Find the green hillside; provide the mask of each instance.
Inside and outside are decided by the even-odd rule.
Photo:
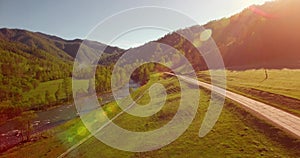
[[[40,109],[58,104],[64,101],[67,95],[71,95],[71,82],[63,84],[62,79],[66,79],[66,80],[72,76],[73,65],[73,61],[81,44],[84,51],[91,54],[95,59],[101,52],[98,50],[106,48],[100,61],[99,61],[103,66],[97,70],[99,74],[100,70],[105,71],[110,68],[108,65],[115,61],[122,52],[123,50],[115,47],[111,47],[94,41],[85,41],[83,45],[83,40],[65,40],[58,37],[48,35],[40,33],[16,29],[0,29],[0,55],[1,53],[0,63],[0,120],[12,117],[19,114],[25,110],[36,109]],[[39,86],[42,85],[47,85],[48,82],[57,83],[50,86]],[[63,87],[69,87],[68,93],[63,92],[65,88]],[[86,60],[87,56],[80,56],[79,59]],[[35,91],[39,91],[39,93],[34,95],[28,95]],[[56,92],[65,97],[54,96]],[[42,91],[38,90],[40,87],[44,87]]]

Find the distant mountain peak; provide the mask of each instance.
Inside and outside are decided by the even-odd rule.
[[[59,58],[69,60],[73,60],[76,56],[77,52],[83,42],[87,46],[81,49],[88,49],[85,51],[95,54],[99,54],[99,51],[105,48],[104,53],[108,57],[112,55],[118,56],[125,50],[115,47],[113,47],[94,41],[78,39],[68,40],[53,35],[49,35],[39,32],[35,32],[19,29],[14,29],[2,28],[0,31],[0,40],[24,44],[29,47],[36,48],[49,53]]]

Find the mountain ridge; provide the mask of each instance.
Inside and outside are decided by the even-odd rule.
[[[111,55],[115,53],[120,53],[124,51],[123,49],[117,47],[113,47],[94,41],[79,39],[67,40],[57,36],[52,35],[48,35],[40,32],[34,32],[26,30],[20,29],[15,29],[1,28],[0,31],[0,40],[3,40],[11,42],[18,42],[27,45],[27,46],[37,48],[45,51],[49,53],[62,59],[64,59],[72,61],[76,56],[78,50],[83,41],[87,41],[83,44],[91,44],[87,46],[91,50],[87,50],[96,54],[99,53],[96,49],[102,48],[100,49],[106,48],[104,52],[105,55]]]
[[[203,27],[212,31],[212,36],[220,51],[227,69],[239,70],[246,69],[250,69],[269,68],[273,69],[290,68],[300,68],[300,56],[298,52],[300,48],[299,40],[300,42],[300,32],[296,30],[300,27],[300,22],[294,19],[300,19],[300,2],[296,0],[280,0],[267,2],[262,5],[254,5],[247,8],[241,12],[230,17],[212,21],[207,23]],[[14,42],[19,42],[30,47],[35,47],[51,54],[65,60],[72,61],[76,56],[76,54],[83,40],[81,39],[66,40],[57,36],[49,35],[39,32],[34,32],[17,29],[5,29],[0,29],[0,40],[8,40]],[[184,39],[181,41],[181,37],[177,37],[179,32],[186,32],[196,40],[198,40],[202,30],[202,26],[192,26],[184,29],[177,30],[162,37],[154,42],[161,42],[169,45],[177,49],[181,49],[185,52],[191,52],[192,55],[187,54],[189,60],[193,64],[200,70],[207,69],[203,57],[196,55],[196,49]],[[97,56],[99,48],[106,47],[104,58],[101,58],[100,64],[113,64],[122,55],[125,50],[116,47],[112,47],[95,41],[88,41],[83,43],[89,46],[81,48],[88,49],[87,52],[93,52],[92,58]],[[137,50],[143,48],[147,43],[146,44],[132,49]],[[184,45],[178,45],[178,42],[182,42]],[[79,58],[88,58],[89,55]]]

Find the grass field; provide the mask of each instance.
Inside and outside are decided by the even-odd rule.
[[[264,70],[258,70],[236,71],[226,71],[227,83],[227,89],[254,99],[264,102],[273,106],[294,114],[300,117],[300,81],[299,83],[300,75],[300,70],[294,70],[284,69],[282,70],[268,70],[269,78],[265,80],[265,75]],[[208,71],[198,72],[199,79],[206,82],[210,80],[210,72]]]
[[[46,91],[48,91],[50,95],[55,96],[55,92],[57,91],[60,84],[62,84],[63,80],[64,79],[60,79],[58,80],[54,80],[40,83],[38,87],[34,89],[33,89],[27,93],[24,94],[24,97],[27,98],[33,97],[37,98],[40,96],[43,101],[45,101],[45,95]],[[76,91],[80,89],[87,90],[88,84],[89,83],[88,80],[76,80],[73,85],[74,85],[73,87],[74,91]],[[72,93],[72,85],[70,85],[69,92],[70,93]],[[70,82],[71,84],[71,78],[69,78]]]
[[[50,95],[54,96],[54,95],[58,88],[59,84],[61,84],[63,81],[63,79],[58,79],[60,80],[54,80],[40,83],[38,87],[29,91],[29,92],[24,94],[25,99],[27,96],[27,98],[31,97],[35,97],[37,98],[40,94],[40,96],[43,100],[44,102],[45,100],[45,95],[46,91],[49,91]]]
[[[201,101],[195,118],[187,131],[172,143],[158,150],[141,153],[134,153],[117,150],[106,145],[95,138],[91,138],[67,155],[67,157],[262,157],[296,157],[300,154],[297,147],[292,145],[296,142],[289,142],[294,140],[289,139],[282,133],[271,127],[243,112],[234,102],[227,101],[218,121],[211,132],[203,138],[198,137],[199,130],[210,99],[209,92],[201,90]],[[43,134],[48,137],[36,142],[31,142],[14,148],[2,154],[3,157],[56,157],[62,153],[74,144],[89,134],[87,130],[83,125],[79,118],[78,118],[47,132]],[[168,95],[166,103],[160,112],[150,117],[140,119],[126,114],[122,115],[117,119],[113,121],[115,123],[124,128],[135,131],[146,131],[158,128],[167,123],[174,115],[178,109],[177,101],[180,97],[177,80],[175,78],[160,81],[167,89]],[[111,118],[121,111],[114,102],[104,105],[105,113]],[[133,95],[134,98],[149,88],[149,84],[137,90]],[[145,95],[139,102],[144,104],[149,101],[149,95]],[[288,142],[283,143],[275,137],[280,137],[285,138]],[[274,129],[272,136],[268,134],[267,128]],[[257,122],[261,122],[258,126]]]

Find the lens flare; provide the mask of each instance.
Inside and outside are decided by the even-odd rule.
[[[115,111],[115,107],[114,106],[110,106],[106,108],[106,112],[113,113]]]
[[[107,116],[106,112],[103,111],[102,113],[96,114],[96,120],[101,121],[99,122],[104,122],[106,120],[106,116]]]
[[[84,136],[87,132],[87,131],[85,127],[82,126],[77,129],[77,134],[80,136]]]
[[[276,18],[276,16],[272,14],[270,14],[266,12],[255,6],[250,6],[249,9],[254,13],[258,15],[262,16],[266,18]]]
[[[73,142],[73,137],[69,137],[67,138],[68,142]]]
[[[212,30],[211,29],[207,29],[203,31],[200,36],[200,40],[204,42],[205,41],[209,40],[212,34]]]
[[[146,46],[139,49],[132,49],[126,50],[113,66],[112,73],[108,72],[107,75],[110,76],[110,88],[116,104],[112,105],[100,106],[97,95],[95,91],[88,96],[84,98],[74,95],[74,100],[77,110],[81,110],[83,107],[87,109],[96,109],[92,112],[102,115],[91,117],[88,115],[80,113],[80,118],[91,134],[103,143],[113,148],[124,151],[137,152],[143,152],[157,150],[173,142],[185,132],[189,127],[196,115],[200,100],[200,95],[199,86],[190,86],[190,78],[193,82],[198,80],[195,70],[183,50],[179,50],[174,46],[166,44],[160,41],[148,42]],[[128,130],[117,125],[113,121],[124,113],[137,117],[150,117],[158,113],[165,104],[167,100],[167,91],[166,87],[158,82],[152,84],[148,90],[142,92],[138,96],[141,100],[144,94],[149,94],[150,101],[145,105],[141,105],[131,97],[129,88],[130,79],[135,70],[143,65],[148,63],[159,64],[169,68],[174,74],[179,81],[181,97],[179,101],[179,106],[176,113],[168,123],[161,127],[154,130],[140,132]],[[198,24],[199,23],[175,10],[165,8],[151,7],[141,7],[124,11],[117,14],[98,24],[90,33],[88,37],[106,34],[109,41],[114,41],[127,33],[138,29],[155,28],[170,31],[177,27],[172,26],[182,26],[184,22],[189,26]],[[196,28],[201,34],[193,34],[192,31],[177,31],[178,37],[175,41],[177,45],[189,44],[185,47],[190,52],[195,49],[195,57],[202,56],[206,64],[208,69],[220,69],[221,71],[211,73],[212,85],[215,85],[214,76],[218,76],[218,83],[225,87],[226,83],[226,77],[222,57],[217,46],[212,38],[213,31],[200,26]],[[215,93],[211,93],[212,97],[208,107],[214,106],[214,108],[208,108],[201,126],[199,130],[199,136],[203,137],[213,128],[221,113],[225,99],[224,97],[213,97]],[[76,62],[89,64],[91,80],[95,78],[95,64],[100,60],[90,53],[86,53],[84,48],[91,43],[86,39],[81,45],[76,56]],[[81,72],[79,64],[74,64],[74,73]],[[82,135],[87,133],[85,128],[79,128],[77,133]],[[109,122],[103,123],[96,117],[103,117]],[[112,112],[118,114],[110,119],[104,112],[110,116]],[[104,52],[106,48],[104,47],[97,51]],[[112,30],[111,26],[122,26]],[[219,106],[216,106],[214,100],[218,100]],[[95,117],[97,122],[90,125]],[[225,21],[224,24],[227,24],[231,21]],[[196,43],[192,47],[190,43]],[[79,80],[73,77],[72,80]],[[146,69],[143,74],[147,74]],[[168,74],[168,71],[162,73]],[[176,62],[172,59],[176,59]]]

